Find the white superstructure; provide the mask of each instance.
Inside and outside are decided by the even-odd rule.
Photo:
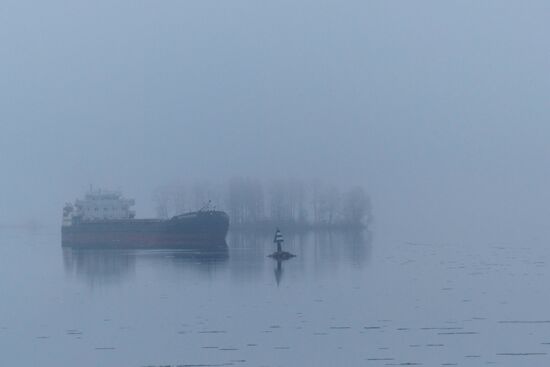
[[[133,199],[125,199],[120,192],[98,189],[100,190],[91,190],[86,194],[84,199],[75,200],[74,207],[71,203],[66,205],[63,212],[63,225],[70,225],[72,222],[72,218],[78,218],[85,221],[124,219],[131,219],[135,217],[135,212],[129,208],[135,204]]]

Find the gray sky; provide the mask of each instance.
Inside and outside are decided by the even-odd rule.
[[[4,1],[0,4],[0,185],[0,222],[14,222],[32,219],[58,224],[63,203],[81,194],[90,185],[120,188],[138,200],[138,214],[151,214],[151,191],[161,183],[180,178],[222,180],[233,176],[321,178],[330,182],[348,182],[366,185],[374,201],[378,227],[415,237],[449,238],[466,232],[496,238],[544,234],[550,220],[550,107],[549,1],[386,1],[179,1],[60,1],[40,2]]]

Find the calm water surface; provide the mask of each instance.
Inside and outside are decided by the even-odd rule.
[[[504,366],[547,366],[550,362],[549,248],[547,243],[421,243],[364,233],[346,234],[311,234],[286,238],[285,247],[299,256],[279,264],[266,256],[273,251],[272,236],[230,235],[228,253],[201,255],[172,251],[74,251],[61,249],[59,233],[2,230],[0,236],[0,365],[47,366],[226,366],[361,366],[413,365]]]

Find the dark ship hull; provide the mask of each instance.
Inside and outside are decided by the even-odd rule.
[[[127,219],[82,221],[77,218],[73,219],[71,224],[62,226],[62,246],[80,248],[122,248],[195,249],[221,249],[227,246],[225,240],[229,224],[229,219],[226,213],[219,211],[201,211],[180,215],[167,220],[147,219]]]

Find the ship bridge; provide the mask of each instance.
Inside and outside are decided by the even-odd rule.
[[[135,212],[130,209],[136,202],[132,199],[124,198],[121,192],[98,189],[100,190],[91,190],[86,194],[84,199],[76,200],[74,205],[76,209],[74,216],[79,217],[83,220],[102,220],[125,219],[131,219],[135,217]]]

